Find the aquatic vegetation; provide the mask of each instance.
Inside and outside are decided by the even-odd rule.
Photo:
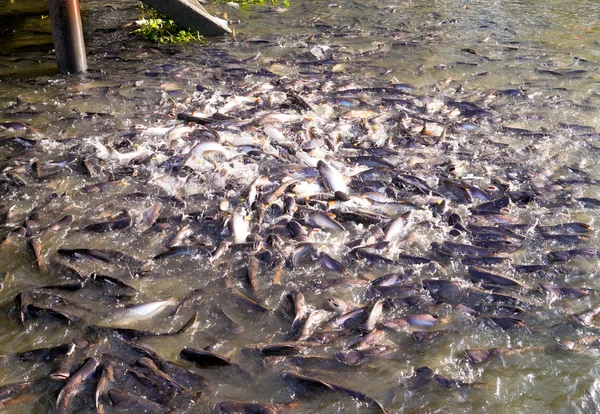
[[[136,22],[140,27],[131,32],[154,42],[161,43],[183,43],[198,42],[202,43],[205,41],[203,37],[198,31],[194,32],[179,25],[172,20],[153,9],[142,4],[140,8],[143,14],[142,18]]]

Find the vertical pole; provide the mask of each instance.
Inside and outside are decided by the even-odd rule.
[[[72,74],[81,72],[87,70],[87,64],[79,4],[79,0],[48,0],[49,13],[51,21],[52,31],[59,72],[67,74]]]

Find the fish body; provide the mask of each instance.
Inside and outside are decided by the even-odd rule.
[[[57,398],[56,405],[58,412],[65,413],[69,411],[69,407],[70,399],[77,390],[82,382],[93,375],[96,371],[100,363],[96,358],[92,357],[86,359],[77,372],[72,375],[61,390]]]
[[[206,141],[196,144],[191,150],[189,155],[184,164],[184,166],[194,169],[200,166],[204,157],[209,154],[214,153],[219,154],[223,156],[227,159],[230,158],[230,154],[228,150],[220,144],[216,142],[210,141]]]
[[[125,326],[131,325],[151,318],[161,312],[169,306],[175,304],[174,300],[170,299],[169,300],[150,302],[129,307],[116,312],[106,318],[104,322]]]
[[[344,176],[337,170],[325,161],[319,160],[317,164],[318,169],[324,184],[330,190],[335,193],[339,191],[344,194],[348,194],[348,187],[345,182]]]

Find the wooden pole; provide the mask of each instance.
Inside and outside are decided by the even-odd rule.
[[[79,0],[48,0],[49,13],[51,21],[52,31],[59,72],[67,74],[75,74],[87,70],[87,64],[79,4]]]

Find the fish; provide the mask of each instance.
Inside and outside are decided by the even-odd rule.
[[[469,361],[473,364],[479,364],[484,363],[493,358],[499,356],[504,356],[540,350],[540,347],[518,347],[510,348],[504,347],[482,348],[467,349],[464,351],[465,355]]]
[[[49,270],[46,262],[42,253],[42,244],[40,238],[32,238],[27,241],[28,246],[33,253],[37,263],[39,269],[42,274],[47,274]]]
[[[127,185],[122,181],[108,181],[103,183],[94,184],[82,187],[81,190],[86,193],[97,193],[102,192],[119,187]]]
[[[259,262],[257,258],[251,255],[248,258],[247,272],[246,272],[249,285],[252,291],[255,292],[258,290],[258,286],[257,275],[259,267]]]
[[[320,326],[330,314],[326,311],[322,310],[315,310],[308,314],[297,335],[296,340],[303,341],[311,337],[316,328]]]
[[[502,364],[489,370],[480,364],[527,350],[523,348],[460,348],[460,344],[540,341],[540,351],[564,352],[599,344],[594,329],[598,311],[590,272],[597,264],[595,217],[598,205],[594,167],[598,131],[581,124],[550,122],[544,116],[568,107],[593,113],[594,96],[577,105],[565,88],[549,83],[553,95],[543,102],[543,117],[534,98],[548,86],[497,90],[466,88],[454,79],[412,87],[389,79],[388,59],[407,44],[417,45],[429,35],[406,34],[356,51],[328,38],[348,36],[349,28],[314,18],[315,35],[299,45],[295,40],[243,39],[249,47],[266,46],[264,51],[238,57],[217,43],[204,49],[189,66],[180,48],[148,49],[134,58],[148,63],[143,71],[118,84],[96,80],[48,99],[65,104],[63,109],[115,98],[134,112],[126,123],[106,112],[47,113],[50,129],[37,137],[28,123],[8,125],[17,116],[37,119],[42,103],[26,94],[4,104],[0,169],[0,246],[9,266],[3,292],[15,300],[6,309],[24,332],[13,337],[24,346],[2,357],[4,370],[15,368],[9,382],[37,377],[30,367],[49,373],[23,389],[23,398],[55,398],[88,356],[100,362],[91,378],[65,392],[59,410],[75,411],[95,399],[96,410],[144,412],[250,412],[362,410],[385,412],[366,390],[396,381],[386,396],[402,389],[389,409],[470,410],[477,381],[462,379],[437,356],[452,353],[450,364],[493,379],[507,367]],[[512,58],[502,63],[467,44],[458,52],[471,60],[437,65],[435,70],[484,64],[491,71],[513,60],[531,59],[541,52],[516,44],[498,46]],[[583,73],[559,67],[537,75],[571,79]],[[88,345],[50,337],[82,329]],[[375,16],[401,10],[406,5],[371,3]],[[274,395],[263,401],[257,392],[266,377]],[[196,63],[208,75],[199,86],[192,83]],[[387,29],[378,23],[369,28],[375,38],[386,38]],[[132,59],[118,48],[103,56],[110,60]],[[281,392],[299,397],[295,404],[277,404]],[[43,81],[24,86],[43,86],[52,97],[57,85]],[[250,369],[243,377],[236,373],[238,358]],[[211,368],[210,383],[195,372]],[[167,361],[157,354],[174,344]],[[29,249],[30,261],[18,260],[23,249]],[[276,60],[267,56],[269,47],[279,49]],[[40,405],[24,399],[23,410]],[[522,126],[530,122],[545,129],[532,130]],[[175,55],[169,62],[162,62],[161,53]],[[510,124],[516,107],[520,124]],[[561,150],[561,141],[569,142],[569,154]],[[557,340],[531,333],[550,332]],[[469,74],[483,81],[487,72]],[[18,409],[14,391],[10,409]],[[590,351],[576,357],[585,363]],[[304,395],[311,389],[327,395]]]
[[[330,329],[336,329],[350,327],[353,325],[357,326],[366,316],[367,312],[365,308],[361,308],[357,309],[351,310],[336,316],[326,322],[326,327]]]
[[[576,234],[555,234],[541,233],[542,237],[547,240],[556,241],[554,242],[560,243],[575,244],[584,242],[590,240],[590,237],[586,235]]]
[[[40,235],[46,234],[50,232],[53,232],[58,231],[64,228],[69,226],[73,223],[74,219],[74,215],[67,215],[63,217],[63,218],[56,222],[50,225],[41,231],[40,230]]]
[[[204,289],[198,288],[193,290],[185,296],[173,310],[170,314],[171,317],[176,316],[180,311],[200,302],[203,300],[206,293]]]
[[[95,357],[88,357],[83,363],[79,369],[68,380],[61,390],[56,401],[57,412],[68,412],[71,398],[77,391],[81,383],[96,373],[100,363]]]
[[[273,203],[279,199],[290,187],[300,182],[302,180],[293,178],[287,180],[283,182],[271,192],[263,194],[263,196],[261,196],[261,200],[264,204],[269,205]]]
[[[132,217],[126,216],[114,220],[97,223],[91,224],[84,227],[84,230],[97,233],[101,233],[106,232],[125,229],[131,226],[132,222]]]
[[[593,257],[598,256],[598,252],[594,249],[590,248],[584,248],[580,249],[574,249],[562,251],[549,252],[547,256],[550,261],[557,262],[567,262],[576,257]]]
[[[215,314],[219,315],[223,320],[224,318],[224,323],[219,321],[219,327],[223,328],[227,331],[232,333],[237,334],[244,332],[245,328],[233,318],[224,310],[219,306],[215,306]]]
[[[505,208],[510,204],[510,197],[505,196],[500,198],[480,204],[474,207],[470,208],[470,211],[474,214],[501,213],[502,213]]]
[[[193,362],[203,368],[210,368],[215,367],[230,366],[235,364],[231,359],[213,352],[191,348],[186,347],[181,350],[180,354],[181,358]]]
[[[219,403],[219,412],[222,414],[273,414],[290,412],[297,404],[296,402],[292,401],[282,404],[263,403],[234,401],[228,400]]]
[[[566,286],[560,287],[547,284],[540,283],[539,285],[540,289],[547,293],[556,295],[560,296],[573,297],[577,298],[597,293],[595,290]]]
[[[407,188],[416,190],[421,193],[428,195],[430,194],[435,195],[439,195],[437,192],[433,191],[426,181],[416,176],[410,174],[402,173],[394,177],[394,182],[402,186]]]
[[[170,249],[174,247],[178,247],[182,245],[183,241],[194,233],[190,226],[189,225],[185,225],[177,231],[167,245],[168,248]]]
[[[165,360],[163,361],[155,361],[154,362],[158,363],[163,372],[171,378],[178,384],[188,390],[210,390],[210,386],[208,380],[202,376],[194,373],[182,366],[173,362]]]
[[[484,319],[492,322],[504,330],[510,329],[518,327],[527,327],[522,320],[517,318],[507,317],[503,317],[489,316],[484,318]]]
[[[339,392],[348,395],[361,401],[365,402],[378,411],[376,412],[386,413],[386,411],[379,402],[375,400],[363,393],[334,383],[327,382],[315,377],[311,377],[289,371],[285,371],[282,373],[284,380],[298,384],[303,390],[328,391]]]
[[[494,284],[502,286],[515,287],[522,287],[523,285],[518,281],[514,279],[504,276],[490,272],[482,268],[475,266],[471,266],[468,270],[469,278],[474,282],[478,282],[485,281]]]
[[[156,221],[163,207],[162,203],[158,202],[142,213],[142,221],[144,225],[148,228],[152,226]]]
[[[194,169],[200,166],[202,162],[204,157],[209,154],[219,154],[228,160],[232,156],[228,150],[220,144],[216,142],[212,141],[206,141],[197,144],[192,148],[184,164],[184,166]]]
[[[153,401],[149,399],[127,393],[115,388],[113,388],[108,391],[108,395],[113,405],[119,409],[124,410],[129,410],[139,412],[166,413],[170,411],[170,408],[162,404]]]
[[[410,314],[412,315],[407,315],[402,318],[408,323],[408,325],[412,326],[429,327],[437,325],[439,323],[439,319],[433,315],[427,314]]]
[[[304,241],[308,239],[309,234],[308,232],[301,224],[294,220],[290,220],[287,224],[286,226],[291,232],[294,238],[300,241]]]
[[[334,193],[339,192],[343,194],[348,194],[348,187],[345,182],[344,177],[338,170],[334,168],[324,160],[319,160],[317,164],[317,168],[325,186]]]
[[[586,311],[581,312],[573,315],[574,319],[579,322],[585,325],[591,326],[593,323],[595,319],[600,313],[600,306],[596,306]]]
[[[48,361],[54,359],[65,357],[71,355],[75,351],[76,347],[75,343],[72,342],[52,347],[40,348],[34,349],[27,351],[18,353],[10,358],[13,359],[23,361]]]
[[[585,223],[574,222],[572,223],[564,223],[556,225],[546,226],[539,226],[535,228],[543,233],[550,234],[557,232],[569,231],[575,233],[587,233],[593,230],[592,226]]]
[[[11,383],[0,386],[0,409],[9,409],[13,405],[28,401],[28,398],[22,398],[23,392],[32,388],[35,383],[32,381],[21,381],[23,382]]]
[[[10,132],[21,131],[28,131],[32,133],[36,133],[37,131],[33,126],[27,123],[18,121],[8,121],[4,122],[0,122],[0,129]]]
[[[339,231],[345,231],[345,228],[337,221],[329,215],[319,211],[314,211],[309,217],[307,222],[312,226],[330,230]]]
[[[398,349],[388,346],[377,346],[364,349],[352,349],[345,351],[337,352],[334,357],[339,362],[343,364],[351,366],[355,366],[359,365],[365,361],[374,358],[386,355],[394,352]]]
[[[114,365],[112,361],[107,361],[102,364],[102,372],[99,379],[96,387],[95,396],[95,405],[96,409],[99,414],[104,414],[104,403],[102,398],[106,391],[107,387],[110,382],[114,381]]]
[[[441,249],[453,255],[466,255],[478,257],[487,256],[492,254],[493,250],[488,248],[453,242],[446,241],[442,244]]]
[[[410,390],[414,390],[426,385],[430,383],[433,377],[434,371],[430,367],[425,366],[419,367],[414,369],[413,375],[406,380],[405,384],[406,388]]]
[[[301,292],[297,291],[290,291],[286,296],[293,310],[293,320],[290,329],[290,333],[294,334],[299,333],[301,325],[308,315],[308,308],[307,308],[304,296]]]
[[[172,298],[167,300],[150,302],[129,307],[115,312],[103,320],[102,323],[107,324],[116,324],[122,326],[127,326],[149,319],[163,311],[166,307],[174,305],[176,303]]]
[[[270,309],[247,296],[235,289],[229,289],[227,293],[230,298],[239,306],[246,309],[254,312],[265,313],[270,312]]]
[[[303,243],[296,246],[292,255],[291,259],[291,263],[293,267],[297,267],[303,258],[310,255],[312,257],[315,253],[314,247],[312,243]]]
[[[571,350],[577,349],[575,347],[594,345],[600,342],[600,337],[592,335],[587,336],[573,340],[568,340],[570,339],[558,341],[558,343],[562,349]]]
[[[363,336],[359,337],[356,341],[349,346],[352,349],[361,350],[370,349],[376,346],[377,343],[384,338],[385,338],[386,332],[380,329],[373,329],[373,330],[366,332]]]
[[[344,300],[341,298],[333,296],[329,296],[331,297],[326,298],[326,304],[330,309],[332,311],[336,312],[340,314],[350,309],[350,305]]]
[[[89,310],[83,307],[74,305],[60,296],[51,294],[39,295],[29,295],[21,293],[15,297],[15,307],[17,310],[17,317],[19,322],[22,323],[28,318],[42,315],[50,316],[64,323],[75,323],[81,320],[85,312]]]
[[[151,357],[141,357],[136,360],[136,365],[150,369],[153,379],[165,393],[165,394],[169,395],[177,393],[180,393],[186,389],[179,384],[170,376],[161,370]]]
[[[338,261],[325,252],[321,252],[318,259],[324,268],[338,272],[343,273],[347,273],[346,268]]]
[[[359,327],[359,329],[369,332],[375,329],[375,325],[379,322],[383,312],[383,300],[377,300],[373,305],[369,311],[363,323]]]
[[[249,225],[246,219],[245,211],[244,209],[240,209],[233,212],[231,217],[228,223],[228,228],[233,237],[235,243],[241,243],[245,242],[249,234]]]
[[[352,252],[356,258],[366,261],[369,264],[380,267],[397,265],[398,263],[392,259],[376,253],[372,252],[367,249],[361,248],[355,248]]]
[[[105,249],[93,249],[80,248],[76,249],[57,249],[58,254],[69,258],[73,260],[84,259],[96,263],[105,264],[117,262],[122,265],[141,267],[146,263],[135,256],[115,250]]]
[[[396,238],[398,234],[402,232],[406,227],[410,213],[410,211],[407,211],[389,222],[386,227],[384,234],[383,241],[390,241]]]
[[[172,246],[167,250],[156,255],[151,260],[160,260],[169,259],[177,257],[188,256],[192,257],[203,256],[210,257],[211,253],[209,249],[204,246]]]
[[[198,318],[198,313],[196,312],[183,324],[181,328],[175,331],[158,333],[149,331],[132,328],[112,327],[93,325],[87,325],[85,329],[86,332],[93,335],[105,336],[113,333],[128,339],[135,339],[143,337],[152,337],[175,336],[179,335],[188,331],[194,326]]]

